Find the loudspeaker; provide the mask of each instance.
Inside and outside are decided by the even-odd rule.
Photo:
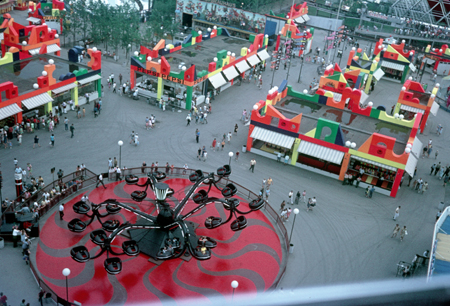
[[[13,212],[6,212],[5,215],[5,222],[8,223],[12,223],[16,222],[16,220],[15,213]]]
[[[39,237],[39,223],[37,222],[30,227],[30,229],[29,236],[32,237]]]

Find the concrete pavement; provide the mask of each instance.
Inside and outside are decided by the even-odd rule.
[[[411,261],[415,254],[430,248],[437,206],[444,197],[444,188],[438,179],[427,176],[434,159],[421,159],[418,165],[418,175],[429,181],[429,191],[422,195],[414,192],[404,184],[395,199],[376,194],[372,200],[363,197],[363,190],[343,185],[338,181],[290,166],[284,166],[268,159],[249,153],[241,153],[238,162],[232,161],[232,180],[254,191],[259,190],[262,179],[271,176],[274,181],[269,201],[276,210],[291,189],[307,191],[307,196],[316,196],[318,203],[312,212],[306,212],[306,206],[302,203],[295,225],[292,241],[295,246],[294,253],[289,255],[288,269],[279,287],[287,288],[395,278],[396,265],[400,260]],[[181,112],[162,111],[154,106],[149,105],[142,99],[138,101],[117,95],[106,89],[102,113],[98,118],[94,118],[92,104],[86,105],[87,117],[77,120],[74,111],[66,115],[76,128],[74,138],[60,125],[55,131],[55,148],[48,146],[50,133],[42,130],[36,132],[41,138],[41,148],[32,149],[33,134],[24,134],[22,147],[18,147],[15,142],[12,150],[1,149],[0,159],[4,181],[4,197],[14,198],[13,159],[17,158],[21,167],[32,162],[34,175],[42,175],[47,183],[51,181],[50,169],[54,167],[68,173],[74,171],[77,165],[83,163],[91,170],[97,173],[106,171],[109,157],[119,157],[118,140],[123,140],[122,155],[122,165],[133,167],[156,161],[181,166],[187,163],[190,168],[200,168],[210,172],[229,161],[228,152],[240,150],[246,142],[248,130],[239,120],[243,109],[251,110],[255,102],[265,99],[273,73],[268,69],[263,73],[264,85],[260,91],[254,83],[245,83],[222,92],[212,103],[212,113],[208,118],[209,124],[186,126],[186,109]],[[8,278],[0,277],[0,290],[6,294],[12,304],[18,304],[23,297],[31,301],[31,305],[37,305],[37,288],[26,265],[16,258],[18,250],[7,244],[5,249],[0,250],[2,267],[8,266]],[[445,144],[450,137],[446,132],[449,113],[441,111],[437,117],[431,117],[423,135],[418,136],[424,142],[433,137],[434,150],[439,150],[439,161],[447,165],[450,151]],[[402,84],[382,80],[370,97],[375,106],[385,105],[388,110],[396,101]],[[232,130],[235,123],[239,123],[239,134],[233,137],[230,145],[226,144],[224,152],[209,152],[207,162],[197,161],[196,152],[199,146],[210,146],[214,137],[220,139],[223,134]],[[302,72],[302,83],[297,83],[300,64],[296,57],[289,80],[294,89],[300,91],[308,87],[313,77],[317,77],[317,64],[304,64]],[[403,242],[389,238],[395,223],[392,219],[394,211],[398,205],[403,206],[397,223],[407,226],[409,234]],[[113,72],[117,78],[120,72],[127,80],[129,69],[120,64],[104,61],[102,69],[105,85],[107,76]],[[156,115],[157,123],[153,130],[145,131],[145,116]],[[313,49],[318,46],[323,50],[325,32],[317,31],[313,43]],[[140,146],[129,145],[131,130],[140,133]],[[286,71],[282,69],[275,73],[274,87],[286,78]],[[444,125],[444,133],[439,137],[434,133],[434,127],[439,123]],[[249,162],[254,157],[257,162],[254,174],[248,171]],[[195,131],[197,127],[201,133],[199,145],[195,141]],[[293,220],[292,215],[285,228],[290,232]],[[342,60],[341,68],[346,61],[349,47]]]

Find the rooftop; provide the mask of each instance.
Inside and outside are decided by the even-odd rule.
[[[240,55],[242,47],[249,47],[250,42],[246,40],[232,37],[218,36],[217,37],[205,40],[192,46],[187,47],[173,53],[168,54],[165,56],[171,67],[171,71],[180,72],[181,70],[180,64],[183,63],[188,69],[192,63],[196,66],[197,73],[203,70],[208,70],[209,63],[212,62],[218,51],[225,50],[235,53],[237,58]]]
[[[382,121],[374,118],[356,114],[348,110],[343,110],[289,96],[287,96],[277,103],[276,109],[280,111],[286,118],[291,119],[302,112],[302,120],[300,126],[300,134],[305,134],[316,128],[318,119],[322,118],[337,122],[342,124],[342,129],[345,139],[356,143],[358,148],[374,133],[378,133],[387,136],[395,138],[396,142],[394,148],[394,153],[401,155],[404,151],[411,132],[410,128]],[[272,125],[279,123],[272,121]]]
[[[42,71],[44,71],[44,66],[48,64],[49,59],[54,59],[55,69],[53,76],[59,83],[59,76],[84,68],[90,70],[92,69],[85,65],[77,63],[73,63],[55,56],[44,55],[40,55],[28,59],[15,62],[1,66],[0,73],[0,84],[9,81],[13,82],[18,87],[20,95],[33,90],[33,84],[37,83],[37,78],[42,75]]]

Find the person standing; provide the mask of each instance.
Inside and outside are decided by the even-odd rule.
[[[270,187],[272,185],[273,181],[270,176],[267,181],[267,186]]]
[[[436,168],[437,164],[435,163],[431,166],[431,170],[430,175],[432,175]]]
[[[39,139],[38,135],[35,135],[34,139],[33,150],[37,144],[40,148]]]
[[[139,145],[139,137],[137,132],[134,137],[134,142],[135,146]]]
[[[186,126],[189,126],[191,121],[191,116],[189,113],[186,118],[187,124]]]
[[[399,216],[399,212],[401,208],[401,206],[398,206],[395,211],[393,219],[395,222],[396,220]]]
[[[187,164],[184,164],[183,175],[186,175],[187,174],[188,166]]]
[[[401,230],[400,235],[400,239],[402,242],[404,238],[407,234],[408,235],[406,226],[404,226]]]
[[[292,206],[294,199],[294,194],[292,189],[288,194],[288,197],[291,204]]]
[[[134,140],[135,136],[135,132],[133,130],[130,135],[130,145]]]
[[[395,224],[397,225],[395,226],[391,236],[391,238],[395,238],[400,230],[400,228],[399,224]]]
[[[120,181],[121,179],[121,169],[118,167],[117,166],[116,173],[116,181]]]
[[[75,129],[73,124],[71,124],[70,129],[71,134],[71,138],[75,137],[74,136],[74,131]]]
[[[54,135],[53,133],[50,137],[50,144],[53,148],[54,147],[55,139]]]
[[[232,133],[230,131],[227,135],[227,140],[229,144],[230,142],[232,137]]]
[[[236,151],[235,157],[235,161],[238,161],[239,156],[240,152],[238,151]]]
[[[280,206],[280,214],[284,209],[286,204],[285,201],[283,201]]]
[[[13,226],[12,237],[13,235],[13,247],[16,248],[18,244],[18,242],[21,236],[21,232],[18,228],[17,226]]]
[[[374,188],[373,184],[369,191],[369,198],[373,198],[372,197],[375,190],[375,186]]]
[[[299,191],[298,191],[296,195],[294,203],[298,205],[299,203],[299,202],[301,195]]]
[[[434,172],[435,177],[440,170],[441,168],[441,162],[438,162],[438,164],[433,164],[435,165]]]
[[[123,75],[119,74],[119,83],[122,84],[122,76]]]
[[[113,83],[113,93],[116,93],[116,89],[117,85],[116,83]]]
[[[64,214],[64,203],[62,203],[61,205],[60,203],[59,210],[60,220],[63,220]]]
[[[256,160],[254,159],[253,158],[250,162],[250,166],[249,170],[253,171],[251,172],[254,173],[254,169],[256,164]]]
[[[68,131],[69,129],[69,125],[68,127],[69,119],[68,120],[66,116],[64,120],[65,130]]]
[[[199,141],[200,133],[198,129],[196,129],[196,135],[195,133],[196,137],[196,142],[199,143]]]
[[[237,135],[238,129],[238,125],[236,122],[234,129],[234,134]]]
[[[215,137],[212,143],[212,148],[215,153],[215,148],[217,144],[217,141]]]
[[[100,183],[104,188],[105,190],[106,188],[103,182],[103,177],[101,173],[98,177],[96,185],[96,189]]]

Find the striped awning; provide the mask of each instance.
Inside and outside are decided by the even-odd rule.
[[[76,83],[70,83],[70,84],[56,88],[52,90],[52,93],[57,94],[67,91],[76,87],[77,87]]]
[[[270,55],[268,54],[266,49],[263,50],[257,53],[258,57],[262,60],[260,61],[264,61],[270,58]]]
[[[16,103],[0,108],[0,120],[7,118],[16,114],[23,111]]]
[[[40,106],[53,101],[52,97],[47,93],[44,93],[28,99],[26,99],[22,101],[22,105],[26,107],[29,110],[33,109]]]
[[[291,136],[289,136],[279,133],[272,131],[259,127],[256,126],[253,130],[251,135],[249,136],[252,138],[260,140],[275,145],[285,148],[291,148],[295,140],[295,138]]]
[[[33,17],[30,17],[25,20],[32,22],[33,23],[37,23],[41,21],[41,19]]]
[[[341,164],[344,156],[344,152],[343,152],[329,148],[303,140],[299,144],[298,152],[302,154],[311,156],[339,165]]]
[[[397,168],[390,166],[386,165],[370,160],[354,155],[352,155],[351,158],[354,159],[358,160],[362,162],[368,163],[372,165],[376,166],[389,170],[393,171],[397,171]]]
[[[410,112],[417,113],[419,113],[424,114],[424,110],[422,109],[417,108],[410,106],[401,104],[400,109],[403,110]]]
[[[384,61],[381,62],[381,66],[387,68],[388,68],[399,71],[404,71],[404,65],[403,65],[396,63],[382,60]]]
[[[95,81],[102,78],[101,77],[101,76],[97,74],[96,75],[82,79],[83,80],[78,80],[78,83],[82,85]]]
[[[254,66],[258,64],[260,61],[260,60],[256,54],[253,55],[247,58],[248,63],[249,61],[250,66]]]
[[[239,75],[239,74],[234,66],[232,66],[222,71],[222,72],[229,81],[230,81]]]
[[[223,76],[220,72],[208,78],[211,83],[216,89],[226,84],[227,82]]]
[[[251,68],[248,63],[244,60],[241,61],[235,64],[236,69],[241,73],[243,73]]]
[[[378,69],[373,73],[373,77],[378,81],[383,77],[385,73],[384,72],[380,67],[379,69]]]
[[[50,44],[52,45],[47,45],[47,53],[52,53],[60,51],[62,49],[56,44]],[[38,48],[28,50],[28,51],[31,55],[32,52],[30,51],[35,51],[35,53],[39,53],[39,52],[41,48],[42,47]]]
[[[342,94],[338,93],[333,93],[333,97],[336,102],[340,102],[342,98]]]

